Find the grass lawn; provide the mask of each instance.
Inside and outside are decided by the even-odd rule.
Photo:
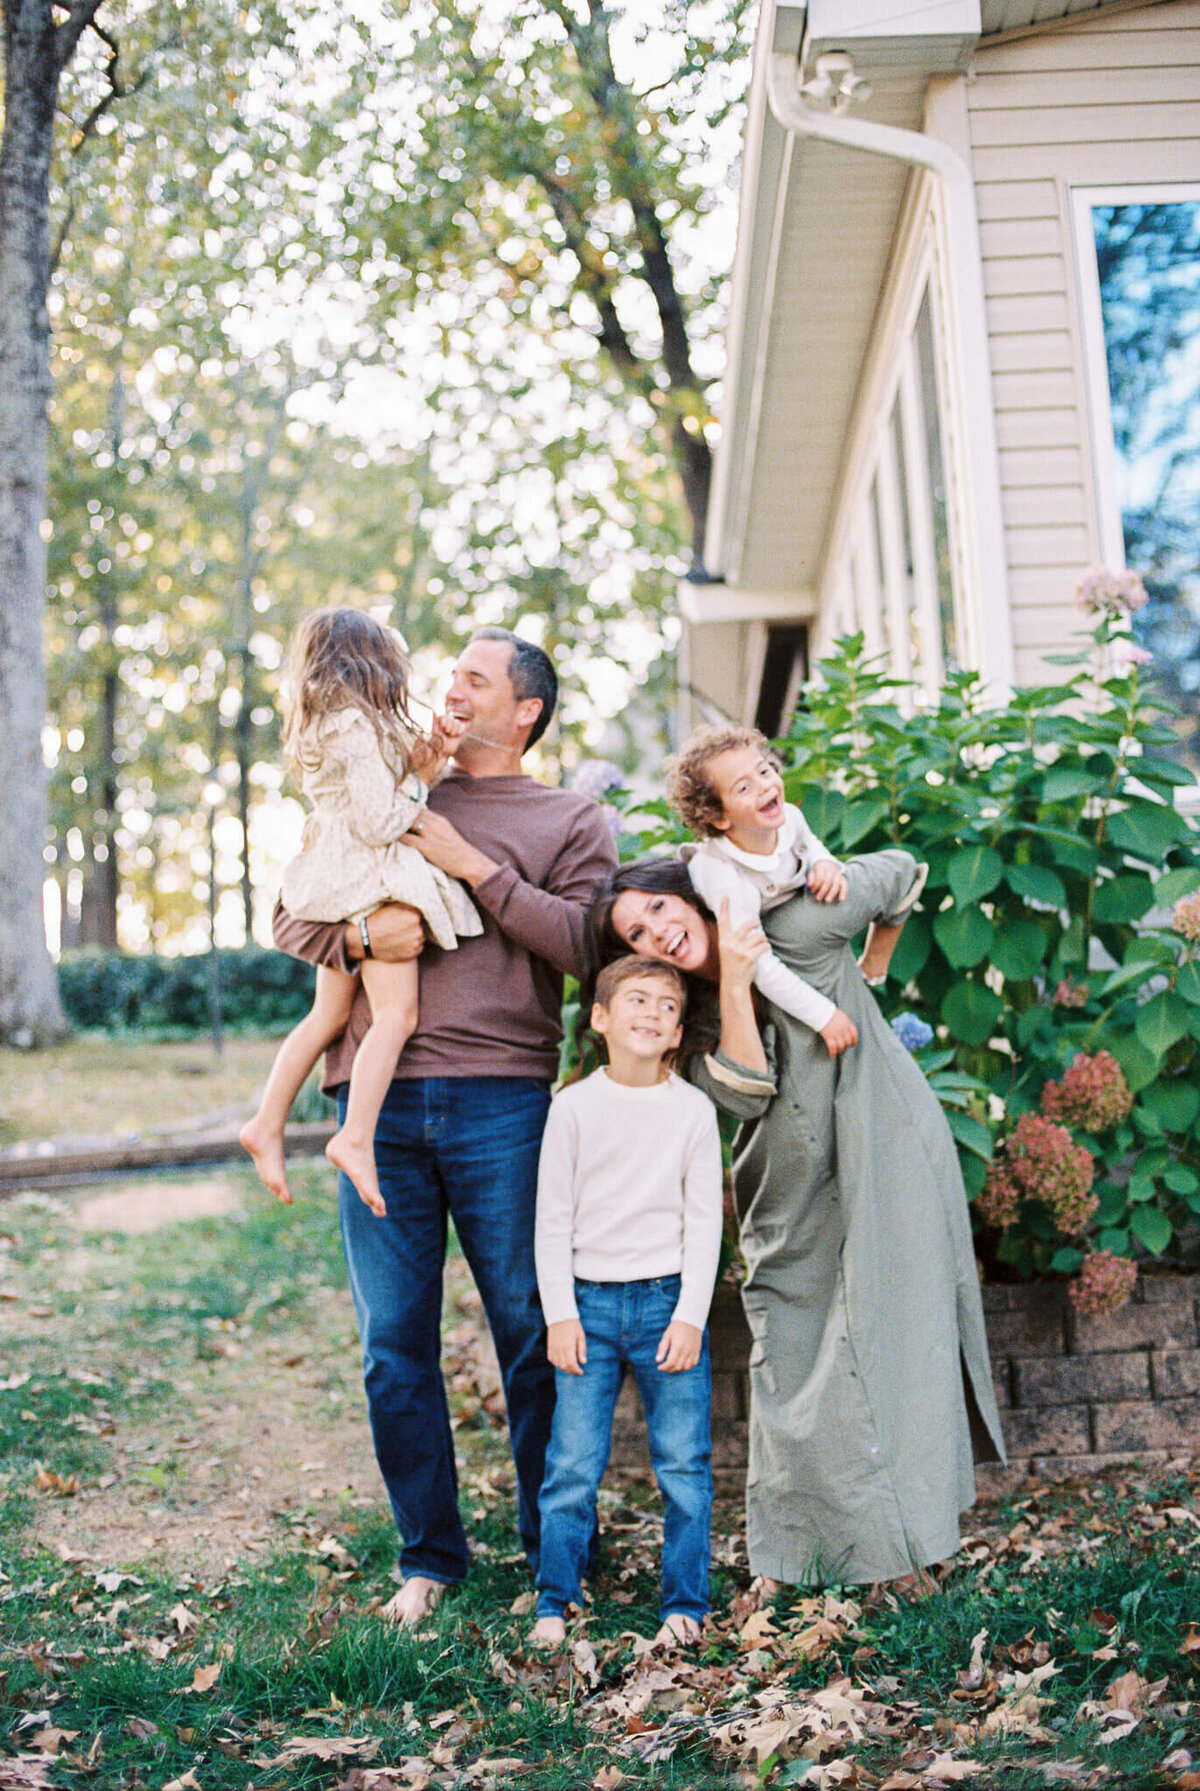
[[[279,1040],[267,1038],[227,1038],[219,1058],[206,1038],[156,1042],[81,1034],[54,1048],[31,1053],[0,1046],[0,1147],[51,1137],[88,1137],[177,1131],[246,1117],[252,1112]]]
[[[156,1791],[379,1791],[428,1787],[788,1786],[1105,1785],[1200,1787],[1200,1528],[1196,1479],[1182,1473],[1025,1490],[972,1513],[969,1542],[938,1595],[913,1606],[842,1587],[752,1610],[737,1510],[718,1512],[713,1623],[695,1654],[653,1655],[658,1528],[653,1499],[635,1484],[604,1492],[604,1561],[571,1652],[552,1659],[529,1650],[531,1584],[514,1536],[512,1483],[493,1368],[477,1332],[478,1305],[460,1261],[447,1276],[446,1361],[475,1566],[418,1637],[387,1629],[378,1611],[394,1590],[395,1537],[372,1462],[327,1170],[301,1164],[290,1212],[261,1196],[248,1172],[64,1195],[21,1195],[0,1209],[0,1791],[49,1786]],[[149,1230],[129,1230],[131,1211],[149,1223],[158,1209],[202,1214]]]

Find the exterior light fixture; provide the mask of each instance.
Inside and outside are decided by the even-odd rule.
[[[851,56],[846,51],[832,51],[821,54],[816,60],[814,75],[802,84],[800,91],[811,104],[834,114],[844,113],[854,101],[865,101],[871,97],[872,89],[868,81],[855,73]]]

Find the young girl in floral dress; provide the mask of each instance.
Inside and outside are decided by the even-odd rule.
[[[374,1162],[374,1129],[399,1057],[418,1019],[418,962],[384,963],[370,957],[369,914],[382,904],[396,900],[419,909],[432,941],[445,950],[482,931],[481,919],[463,886],[429,863],[402,835],[419,829],[429,784],[440,774],[461,732],[461,724],[443,716],[427,738],[415,726],[408,709],[409,666],[395,633],[365,613],[346,607],[317,610],[302,624],[292,649],[290,683],[293,694],[284,737],[285,759],[301,773],[304,793],[312,805],[299,855],[284,870],[281,898],[290,914],[301,920],[358,922],[365,954],[358,974],[320,965],[312,1010],[281,1044],[256,1113],[239,1134],[264,1184],[282,1201],[290,1203],[282,1146],[287,1111],[324,1050],[345,1028],[360,975],[370,1001],[373,1021],[354,1059],[344,1124],[328,1144],[326,1155],[350,1178],[363,1201],[378,1217],[386,1214]]]

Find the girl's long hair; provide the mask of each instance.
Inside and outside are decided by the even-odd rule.
[[[409,773],[413,742],[422,737],[408,709],[409,664],[395,633],[367,613],[347,607],[328,607],[310,613],[299,627],[288,656],[288,682],[291,692],[284,732],[284,756],[289,765],[301,771],[315,769],[321,761],[321,722],[338,710],[356,707],[372,722],[384,754],[399,778]]]
[[[688,903],[708,924],[715,925],[713,914],[693,887],[685,864],[678,858],[646,857],[620,867],[595,897],[589,915],[587,937],[587,971],[581,982],[578,1033],[581,1050],[593,1003],[596,976],[604,965],[632,950],[618,935],[611,919],[618,896],[630,890],[641,893],[676,895]],[[690,1057],[715,1050],[721,1032],[717,988],[702,977],[686,975],[687,999],[682,1040],[674,1061],[680,1066]]]

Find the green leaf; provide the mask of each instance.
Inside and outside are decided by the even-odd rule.
[[[966,1149],[986,1162],[991,1160],[994,1148],[994,1140],[988,1127],[969,1115],[952,1108],[945,1108],[944,1112],[951,1131],[959,1143]]]
[[[1005,880],[1013,891],[1025,900],[1036,902],[1057,909],[1062,909],[1068,903],[1065,887],[1057,873],[1047,867],[1032,865],[1008,865],[1005,870]]]
[[[1130,1219],[1130,1229],[1143,1245],[1155,1255],[1159,1255],[1170,1244],[1173,1234],[1173,1227],[1168,1217],[1159,1208],[1145,1206],[1136,1208]]]
[[[1117,1228],[1107,1228],[1100,1231],[1097,1238],[1097,1243],[1102,1250],[1108,1250],[1117,1255],[1127,1255],[1130,1247],[1130,1234],[1128,1228],[1121,1227]]]
[[[1157,780],[1175,787],[1193,786],[1196,781],[1194,774],[1187,768],[1175,761],[1159,756],[1146,754],[1137,761],[1136,770],[1138,778],[1148,781]]]
[[[1155,903],[1154,887],[1148,876],[1115,876],[1097,885],[1094,903],[1094,918],[1099,923],[1130,922],[1141,918]]]
[[[1119,1064],[1132,1091],[1137,1093],[1151,1083],[1159,1073],[1160,1059],[1156,1053],[1150,1050],[1132,1033],[1108,1040],[1108,1048]]]
[[[1187,1033],[1189,1016],[1187,1003],[1173,992],[1165,991],[1155,996],[1138,1011],[1135,1024],[1138,1037],[1147,1048],[1161,1057],[1175,1042]]]
[[[866,836],[877,824],[890,814],[890,803],[886,794],[874,793],[868,797],[851,802],[846,809],[842,824],[842,846],[848,850]]]
[[[995,938],[995,927],[977,907],[955,908],[938,913],[933,922],[933,932],[939,946],[954,968],[967,968],[977,963],[987,955]]]
[[[1200,1188],[1200,1178],[1193,1169],[1184,1164],[1175,1162],[1168,1166],[1163,1175],[1163,1181],[1172,1192],[1182,1195],[1190,1195]]]
[[[994,889],[1004,873],[1004,862],[997,852],[986,846],[972,846],[960,850],[950,862],[948,869],[948,880],[956,902],[962,904],[977,900]]]
[[[1181,966],[1175,985],[1176,993],[1193,1006],[1200,1006],[1200,963],[1193,959],[1188,961]]]
[[[1072,1274],[1082,1266],[1084,1259],[1084,1252],[1074,1247],[1066,1247],[1058,1249],[1052,1257],[1049,1265],[1052,1271],[1067,1274]]]
[[[810,826],[819,838],[828,842],[829,836],[837,832],[845,812],[846,801],[839,791],[822,787],[792,790],[789,786],[789,777],[785,774],[785,789],[788,799],[801,808]]]
[[[986,1165],[982,1159],[969,1152],[965,1157],[960,1156],[960,1168],[968,1201],[974,1201],[982,1191],[986,1180],[987,1170]]]
[[[1010,918],[1006,916],[1001,918],[992,948],[992,962],[1006,979],[1012,981],[1025,981],[1032,977],[1041,966],[1047,943],[1047,936],[1042,926],[1030,918]]]
[[[964,980],[953,987],[942,1002],[941,1017],[953,1036],[970,1045],[981,1045],[987,1041],[997,1024],[1003,1011],[1003,1003],[982,981]]]
[[[926,966],[932,947],[932,933],[929,921],[918,913],[910,915],[894,951],[889,968],[889,976],[900,988],[915,979]]]
[[[1182,897],[1190,894],[1200,887],[1200,866],[1182,866],[1168,871],[1158,878],[1154,885],[1155,905],[1164,908],[1172,905]]]
[[[1138,800],[1130,802],[1126,808],[1110,816],[1107,827],[1108,837],[1117,847],[1158,864],[1174,844],[1184,843],[1191,837],[1188,822],[1171,806]]]
[[[1147,1107],[1164,1129],[1170,1132],[1186,1132],[1200,1113],[1200,1090],[1193,1083],[1177,1079],[1155,1081],[1142,1093],[1140,1105]]]
[[[1081,795],[1090,795],[1104,790],[1110,780],[1106,775],[1079,767],[1055,767],[1048,771],[1043,783],[1042,794],[1043,800],[1048,803],[1070,800]]]
[[[1144,960],[1131,963],[1127,963],[1107,976],[1098,992],[1106,998],[1116,990],[1131,983],[1135,988],[1155,974],[1161,973],[1161,965]]]

